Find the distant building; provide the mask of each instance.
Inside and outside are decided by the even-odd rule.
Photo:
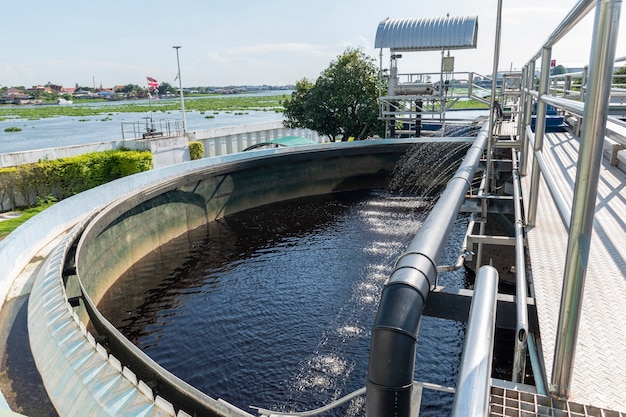
[[[40,104],[43,102],[39,99],[35,99],[33,95],[16,88],[9,88],[4,92],[0,98],[0,104],[14,104],[18,105],[35,104]]]
[[[89,91],[77,90],[73,93],[73,97],[77,99],[82,98],[87,99],[98,98],[98,94]]]
[[[63,92],[63,86],[54,84],[51,84],[49,81],[48,84],[46,86],[51,89],[51,90],[56,92],[59,93]]]

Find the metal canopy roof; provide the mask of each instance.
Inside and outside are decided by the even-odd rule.
[[[406,19],[386,19],[380,22],[376,33],[375,48],[389,48],[393,51],[417,51],[451,49],[463,49],[476,48],[477,43],[478,21],[477,15],[467,17],[450,17]]]

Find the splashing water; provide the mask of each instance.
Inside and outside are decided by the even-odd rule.
[[[437,142],[435,143],[417,143],[411,146],[395,167],[389,186],[390,191],[402,195],[408,195],[431,198],[436,198],[443,189],[458,167],[469,145],[468,143],[458,142]]]

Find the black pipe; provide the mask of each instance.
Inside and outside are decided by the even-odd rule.
[[[481,130],[452,179],[404,254],[399,258],[393,271],[382,292],[381,299],[373,328],[366,386],[366,417],[411,417],[411,400],[417,338],[422,312],[431,287],[437,277],[437,265],[463,201],[471,183],[487,143],[489,122]]]

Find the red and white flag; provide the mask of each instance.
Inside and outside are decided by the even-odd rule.
[[[159,84],[157,80],[151,77],[147,76],[148,87],[149,91],[153,92],[158,90],[158,88]]]

